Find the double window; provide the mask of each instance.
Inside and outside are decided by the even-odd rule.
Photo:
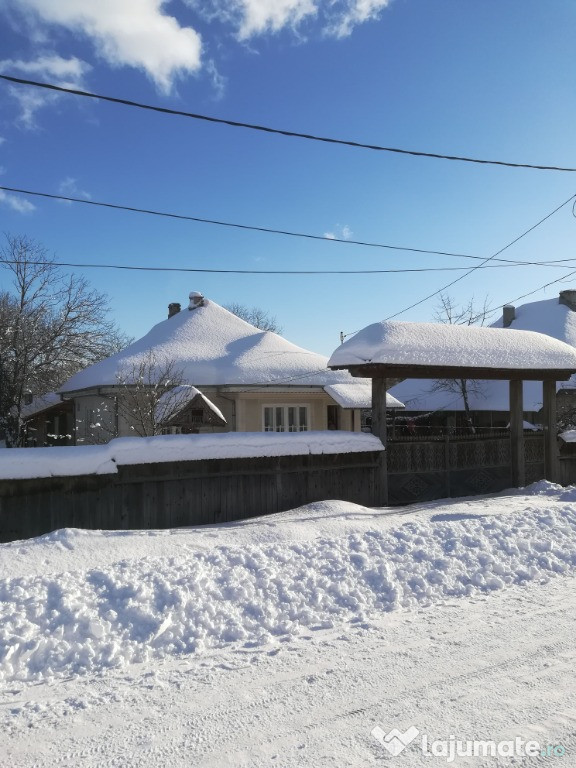
[[[297,432],[309,430],[309,423],[308,406],[298,405],[275,405],[263,407],[263,431],[286,432]]]

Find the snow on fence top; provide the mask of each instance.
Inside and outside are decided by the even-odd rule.
[[[541,333],[511,329],[464,326],[433,323],[389,322],[382,321],[366,327],[334,351],[328,363],[333,368],[373,365],[441,368],[470,368],[516,371],[536,370],[541,371],[576,371],[576,350],[570,345]]]
[[[320,431],[296,433],[230,433],[117,438],[105,445],[87,446],[8,449],[0,451],[0,480],[75,476],[97,474],[115,474],[118,466],[209,459],[224,459],[367,452],[383,450],[383,445],[378,438],[370,434],[339,431]]]

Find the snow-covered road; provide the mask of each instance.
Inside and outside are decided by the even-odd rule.
[[[436,503],[391,514],[335,502],[232,526],[166,533],[105,534],[69,532],[2,547],[3,633],[10,624],[12,645],[5,644],[4,682],[0,686],[0,766],[8,768],[71,766],[167,766],[406,766],[576,765],[576,536],[572,536],[575,492],[541,484],[528,493]],[[458,757],[450,764],[446,754],[423,754],[423,737],[440,752],[452,742],[479,740],[506,744],[518,737],[551,752],[548,757]],[[371,732],[377,726],[383,731],[417,729],[418,736],[399,754],[392,757]],[[202,645],[181,646],[200,609],[210,615]],[[263,630],[227,641],[230,626],[221,622],[226,603],[234,627],[254,628],[257,617]],[[309,612],[297,601],[288,626],[282,588],[294,604],[299,576]],[[96,567],[115,581],[116,592],[89,588]],[[202,603],[189,581],[199,574],[213,601]],[[113,603],[116,616],[101,621],[104,635],[89,628],[99,611],[110,610]],[[139,579],[125,604],[117,598],[128,577]],[[127,644],[128,654],[102,655],[105,643]],[[60,584],[60,596],[45,609],[41,597]],[[148,624],[151,605],[161,606],[156,629]],[[177,591],[185,593],[187,601],[174,599]],[[364,558],[361,545],[373,546]]]
[[[17,768],[60,766],[159,768],[165,766],[283,766],[446,765],[446,757],[423,756],[418,739],[397,757],[390,757],[370,732],[376,725],[405,731],[412,725],[433,740],[463,739],[508,740],[518,736],[548,746],[562,745],[566,753],[560,765],[576,766],[576,581],[562,576],[545,585],[512,588],[501,593],[455,601],[412,612],[390,614],[361,626],[322,630],[265,648],[219,651],[203,657],[190,656],[133,666],[126,670],[5,691],[1,717],[3,766]],[[457,758],[453,765],[485,766],[521,764],[502,758]],[[538,758],[526,758],[522,764],[541,764]],[[561,761],[550,756],[548,764]]]

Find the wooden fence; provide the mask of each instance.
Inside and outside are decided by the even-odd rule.
[[[368,506],[378,506],[380,502],[381,451],[350,453],[204,460],[118,466],[118,474],[7,480],[0,480],[0,542],[36,536],[64,527],[95,529],[151,529],[227,522],[294,508],[317,500],[342,499]]]
[[[387,446],[388,504],[404,504],[427,501],[442,498],[497,492],[512,486],[511,454],[510,437],[508,433],[504,436],[500,435],[477,435],[413,439],[405,438],[390,441]],[[544,445],[542,433],[530,433],[524,435],[526,471],[526,485],[544,477]]]
[[[95,529],[149,529],[220,523],[291,509],[317,500],[340,499],[368,506],[381,506],[384,502],[383,489],[382,454],[379,450],[351,453],[182,461],[146,464],[119,465],[117,474],[8,480],[0,480],[0,542],[35,536],[63,527]],[[496,492],[512,486],[510,436],[443,437],[411,440],[405,438],[388,443],[388,503],[394,506],[443,498]],[[544,478],[544,446],[542,433],[525,434],[526,484]],[[560,458],[560,479],[563,484],[576,483],[576,455]]]

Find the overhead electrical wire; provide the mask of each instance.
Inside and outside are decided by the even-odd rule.
[[[389,269],[329,270],[261,270],[239,269],[192,268],[184,267],[162,267],[138,265],[105,264],[93,263],[79,263],[51,261],[51,265],[59,267],[109,269],[160,272],[195,273],[270,275],[349,275],[372,274],[394,274],[467,270],[467,267],[433,267]],[[565,265],[559,263],[537,262],[517,262],[519,263],[496,264],[479,268],[484,269],[524,267],[522,266],[541,266],[561,268],[565,268]],[[1,259],[0,264],[18,264],[18,260],[10,259]],[[47,262],[30,260],[26,263],[33,265],[39,265]],[[576,262],[576,256],[566,261]]]
[[[172,109],[121,98],[56,85],[52,83],[41,82],[12,76],[0,73],[0,79],[15,84],[47,89],[52,91],[101,100],[125,106],[224,125],[242,128],[289,137],[376,151],[421,157],[479,164],[539,170],[566,172],[576,172],[576,168],[482,159],[456,155],[451,155],[398,148],[366,143],[275,128],[274,127],[215,117],[202,114]]]
[[[0,185],[0,190],[8,192],[105,208],[199,223],[203,223],[245,230],[327,242],[398,251],[469,259],[477,261],[485,262],[487,258],[474,255],[411,247],[323,236],[306,233],[290,231],[223,221],[136,207],[61,195],[7,186]],[[503,265],[526,266],[555,266],[574,259],[535,262],[492,258]],[[355,273],[421,271],[442,271],[456,269],[468,269],[463,267],[453,268],[452,267],[404,270],[361,270],[348,272]],[[325,271],[298,271],[297,274],[316,273],[328,273]],[[62,264],[62,266],[84,266],[75,264]],[[292,272],[279,272],[286,275]],[[349,273],[339,271],[333,273]],[[263,272],[271,274],[276,272]],[[254,273],[259,271],[248,271]]]
[[[449,252],[360,241],[271,228],[192,216],[136,207],[67,196],[7,186],[0,186],[0,190],[26,195],[82,204],[155,216],[215,225],[225,227],[285,236],[383,249],[404,251],[454,257],[482,260],[483,257]]]
[[[440,294],[452,286],[477,270],[484,267],[487,263],[493,260],[502,253],[538,227],[571,202],[576,199],[576,194],[574,194],[541,219],[491,256],[486,258],[482,263],[471,268],[465,273],[448,284],[397,312],[384,318],[383,322],[394,318],[424,303],[431,298]],[[357,330],[343,335],[345,338],[358,332]],[[559,278],[561,280],[566,278]]]

